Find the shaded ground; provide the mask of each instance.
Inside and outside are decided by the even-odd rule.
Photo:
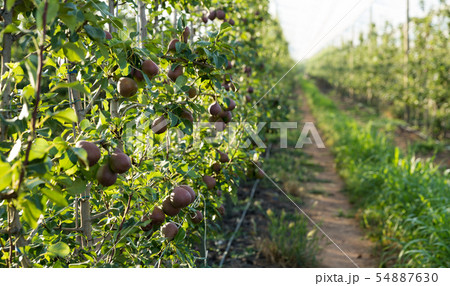
[[[260,267],[281,267],[268,257],[261,253],[261,244],[267,235],[267,231],[269,221],[265,215],[265,211],[269,209],[282,209],[288,212],[296,212],[298,211],[292,203],[275,189],[257,188],[253,202],[248,211],[244,221],[233,243],[225,261],[223,267],[235,267],[239,268]],[[230,210],[227,209],[227,213],[221,225],[227,239],[219,240],[211,243],[215,243],[210,248],[208,259],[210,265],[217,267],[227,246],[228,239],[234,231],[243,210],[244,204],[240,204],[241,207],[234,207]],[[238,196],[240,201],[245,201],[250,195],[252,184],[247,184],[240,189]]]

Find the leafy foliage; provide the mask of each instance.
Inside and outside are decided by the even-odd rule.
[[[19,1],[14,5],[5,7],[13,9],[13,21],[1,33],[14,35],[11,62],[2,77],[2,97],[8,100],[6,107],[2,102],[2,130],[5,140],[0,143],[0,195],[0,243],[3,249],[0,266],[101,267],[157,266],[162,267],[184,266],[191,267],[205,263],[207,239],[219,231],[220,207],[225,201],[206,187],[202,180],[203,175],[215,176],[217,188],[235,200],[237,188],[250,160],[257,160],[262,151],[252,146],[241,148],[248,139],[242,125],[247,121],[256,129],[256,120],[283,119],[283,95],[291,92],[292,77],[270,90],[272,85],[290,65],[286,41],[282,38],[279,25],[268,14],[268,1],[145,1],[148,23],[145,27],[148,37],[141,42],[136,20],[137,8],[133,1],[122,1],[118,7],[118,13],[111,13],[107,3],[97,0],[44,1]],[[177,215],[165,220],[175,222],[179,229],[173,240],[165,239],[156,226],[143,231],[145,217],[168,196],[174,187],[182,184],[191,186],[197,194],[195,201]],[[209,127],[193,124],[183,112],[189,111],[197,122],[208,122],[207,106],[216,101],[227,107],[232,98],[238,106],[232,113],[236,129],[220,133]],[[96,174],[99,167],[107,164],[116,147],[131,157],[132,168],[118,178],[113,186],[105,187],[97,182]],[[138,85],[137,93],[127,98],[120,97],[116,88],[120,77],[134,77]],[[75,146],[78,141],[95,142],[101,149],[101,160],[90,168],[86,150]],[[205,24],[200,20],[203,13],[220,6],[227,12],[228,22],[216,20]],[[136,71],[140,71],[142,62],[150,58],[159,68],[159,74],[153,77],[142,72],[143,81],[137,81]],[[169,121],[167,131],[159,134],[152,131],[152,121],[163,115]],[[192,37],[187,41],[178,41],[175,51],[167,52],[167,46],[172,39],[179,39],[185,28],[190,27]],[[219,159],[219,150],[228,154],[230,161],[223,164],[220,174],[214,174],[210,166]],[[183,73],[173,83],[166,74],[178,66],[183,66]],[[203,213],[204,223],[196,225],[188,218],[199,209]],[[244,95],[249,86],[254,87],[254,94]],[[193,87],[198,95],[191,98],[188,94]],[[11,93],[3,93],[5,86],[11,86]],[[106,26],[112,35],[112,39],[107,39]],[[231,16],[235,22],[234,26],[229,24]],[[178,19],[171,23],[174,13]]]

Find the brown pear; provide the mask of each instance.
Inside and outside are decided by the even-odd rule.
[[[231,111],[222,111],[219,115],[225,123],[229,123],[232,119],[232,115]]]
[[[171,203],[170,198],[170,196],[167,196],[163,201],[162,205],[162,209],[165,214],[169,216],[176,216],[180,211],[180,209],[179,208],[175,208]]]
[[[82,148],[87,151],[87,160],[89,164],[89,167],[91,167],[96,164],[99,160],[101,156],[101,152],[98,146],[95,144],[91,142],[85,141],[78,141],[75,147]]]
[[[105,36],[106,40],[111,40],[112,38],[112,34],[110,32],[106,31],[103,32],[105,32]]]
[[[132,164],[130,159],[129,156],[124,153],[119,149],[117,148],[111,155],[109,162],[110,167],[113,172],[121,174],[126,172],[130,169]]]
[[[171,240],[175,237],[178,232],[178,228],[176,224],[172,222],[169,222],[162,226],[161,231],[162,235],[170,241]]]
[[[213,177],[206,175],[204,175],[202,179],[205,184],[206,185],[208,189],[213,189],[216,185],[216,181]]]
[[[190,217],[192,222],[195,224],[199,224],[203,219],[203,215],[201,211],[198,210]]]
[[[235,21],[233,19],[229,19],[228,22],[231,26],[234,26],[235,25]]]
[[[216,11],[216,17],[221,20],[224,20],[226,16],[225,12],[223,10],[219,9],[217,10]]]
[[[176,52],[176,43],[180,42],[179,41],[178,39],[175,39],[171,40],[171,41],[168,46],[168,52],[172,52],[172,53]]]
[[[144,231],[148,231],[152,229],[153,227],[153,226],[150,219],[146,214],[141,220],[142,223],[145,223],[145,225],[141,226],[141,229]]]
[[[188,94],[189,98],[195,98],[197,95],[197,91],[195,87],[191,87],[188,91]]]
[[[154,226],[161,225],[164,221],[165,219],[165,215],[163,211],[160,207],[156,206],[155,206],[150,216],[151,221],[152,225],[156,225]]]
[[[201,18],[202,20],[205,24],[208,23],[208,16],[204,13]]]
[[[221,170],[221,164],[218,162],[216,162],[211,165],[212,170],[216,173],[219,173]]]
[[[236,107],[236,103],[233,99],[229,98],[225,98],[224,102],[225,102],[226,106],[227,107],[223,109],[226,111],[231,111],[235,109]]]
[[[217,210],[221,216],[224,216],[225,214],[225,208],[222,204]]]
[[[144,77],[141,71],[133,68],[131,73],[136,81],[141,82],[144,80]]]
[[[222,118],[218,118],[214,123],[214,128],[215,126],[216,131],[221,132],[225,130],[226,128],[226,124]]]
[[[182,38],[183,42],[187,43],[190,35],[190,29],[189,27],[185,27],[185,28],[182,34]]]
[[[127,77],[121,77],[118,82],[117,87],[119,94],[124,97],[128,97],[127,98],[132,96],[135,95],[138,90],[138,86],[136,82],[132,79]]]
[[[253,87],[248,87],[247,92],[251,94],[255,91],[254,90]]]
[[[211,21],[215,20],[216,16],[216,12],[215,10],[211,10],[208,16],[208,17]]]
[[[152,131],[156,134],[161,134],[165,132],[167,130],[168,126],[168,122],[164,116],[165,115],[162,115],[154,120],[151,127]]]
[[[142,72],[144,73],[151,79],[159,73],[159,67],[151,60],[145,60],[142,64]]]
[[[101,166],[98,170],[96,176],[98,182],[105,187],[111,186],[112,185],[116,182],[117,178],[117,174],[113,172],[110,168],[108,164]]]
[[[186,207],[191,203],[192,197],[189,191],[184,188],[180,187],[175,187],[172,192],[170,196],[170,201],[173,207],[178,208],[182,208]]]
[[[171,68],[168,73],[168,77],[174,82],[175,82],[177,78],[183,74],[184,70],[182,66],[180,65],[177,66],[177,67],[173,69]]]
[[[191,122],[192,123],[194,122],[194,118],[192,114],[189,110],[185,109],[184,109],[181,114],[180,117],[183,119],[185,119]]]
[[[193,203],[194,202],[196,198],[196,194],[195,192],[190,186],[186,185],[180,185],[179,187],[186,189],[190,194],[191,196],[191,203]]]
[[[208,109],[209,113],[214,116],[218,116],[221,111],[222,113],[222,108],[220,106],[216,101],[215,103],[211,104]]]
[[[220,151],[218,151],[219,155],[219,161],[222,163],[226,163],[230,161],[230,160],[227,154]]]

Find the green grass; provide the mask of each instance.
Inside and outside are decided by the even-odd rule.
[[[267,212],[267,216],[270,221],[269,228],[269,236],[262,242],[260,247],[263,254],[273,262],[283,267],[313,267],[317,266],[316,256],[319,250],[318,239],[315,229],[309,231],[306,219],[300,213],[294,213],[290,214],[283,211],[273,211],[269,209]]]
[[[372,121],[362,124],[338,109],[333,101],[319,92],[313,83],[303,81],[302,85],[320,129],[328,137],[328,145],[332,147],[335,154],[338,168],[347,185],[352,201],[355,201],[362,210],[362,218],[365,227],[369,228],[373,235],[381,243],[383,266],[414,267],[450,267],[450,209],[449,205],[450,191],[449,174],[444,174],[428,160],[424,161],[415,159],[413,155],[402,155]]]

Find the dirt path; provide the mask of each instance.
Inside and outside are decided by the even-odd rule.
[[[352,213],[352,207],[343,191],[344,183],[336,171],[333,156],[328,148],[323,149],[319,149],[314,145],[310,144],[306,144],[304,148],[304,152],[311,156],[312,163],[321,166],[323,169],[315,174],[315,178],[306,184],[305,188],[306,198],[306,206],[305,210],[312,219],[321,226],[322,230],[343,250],[344,254],[328,239],[324,236],[321,240],[320,244],[323,249],[318,257],[321,261],[320,267],[328,267],[332,268],[339,267],[356,267],[355,264],[361,267],[377,267],[377,261],[372,254],[374,249],[374,245],[370,240],[366,239],[357,221]],[[305,104],[302,111],[304,122],[316,122],[305,100]],[[320,135],[324,138],[320,133],[320,129],[317,127]],[[353,261],[353,262],[346,256],[347,254]]]

